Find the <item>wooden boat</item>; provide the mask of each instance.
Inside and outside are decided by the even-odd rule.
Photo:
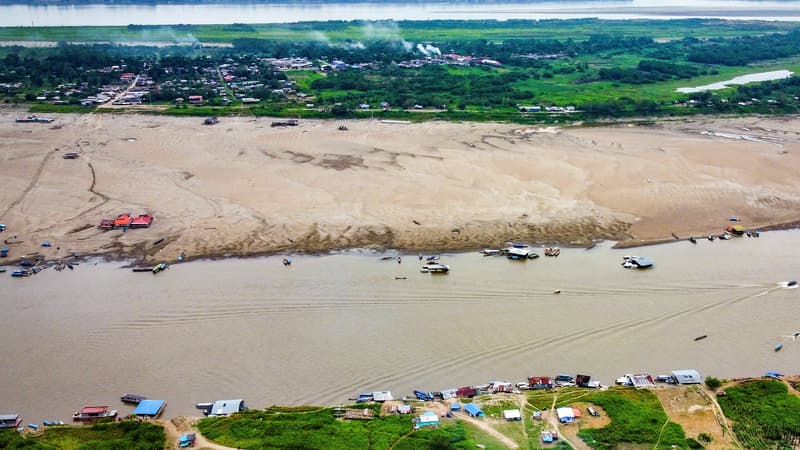
[[[694,337],[694,341],[699,341],[707,338],[707,335],[703,335],[699,336],[695,338]]]
[[[119,411],[115,410],[110,410],[108,406],[86,406],[79,411],[75,412],[72,417],[74,421],[89,421],[116,417]]]
[[[121,402],[126,403],[135,404],[139,404],[142,400],[146,400],[146,397],[145,397],[141,395],[129,393],[126,393],[120,397]]]
[[[152,268],[152,273],[155,274],[160,272],[168,268],[168,265],[165,263],[163,262],[156,265]]]

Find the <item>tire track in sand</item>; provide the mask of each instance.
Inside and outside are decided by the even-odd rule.
[[[0,214],[0,218],[4,219],[7,214],[15,207],[24,200],[24,199],[29,193],[38,183],[43,172],[46,164],[52,157],[55,151],[56,150],[51,150],[45,155],[34,174],[30,182],[18,198],[11,202],[4,212]]]

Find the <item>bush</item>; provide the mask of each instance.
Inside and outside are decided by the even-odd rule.
[[[705,382],[706,386],[710,389],[715,390],[721,387],[722,383],[720,379],[713,377],[706,377]]]
[[[712,436],[708,433],[700,433],[698,436],[698,440],[702,441],[700,442],[709,443],[713,441],[713,440]]]

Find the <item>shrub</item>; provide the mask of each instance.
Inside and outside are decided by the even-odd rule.
[[[722,383],[720,379],[713,377],[706,377],[705,381],[706,386],[710,389],[715,390],[722,386]]]

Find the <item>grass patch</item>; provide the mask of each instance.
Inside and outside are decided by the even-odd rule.
[[[602,428],[589,428],[580,430],[577,435],[594,448],[603,449],[617,448],[625,444],[642,444],[650,446],[658,444],[657,448],[670,448],[674,445],[684,449],[687,445],[684,431],[680,425],[671,422],[667,423],[668,418],[661,404],[655,394],[647,390],[638,390],[630,388],[613,388],[606,391],[593,393],[580,400],[590,402],[602,407],[607,413],[612,423]]]
[[[754,449],[793,448],[793,439],[800,435],[800,398],[789,393],[786,385],[782,382],[771,380],[759,380],[741,384],[726,390],[726,395],[717,399],[727,418],[734,420],[733,431],[744,447]]]
[[[166,436],[163,428],[159,425],[147,422],[128,421],[111,423],[99,423],[92,426],[77,427],[65,426],[46,428],[41,435],[30,437],[25,437],[13,430],[0,432],[0,448],[53,449],[69,450],[86,449],[98,450],[127,449],[141,450],[160,449],[164,448],[166,443]]]

